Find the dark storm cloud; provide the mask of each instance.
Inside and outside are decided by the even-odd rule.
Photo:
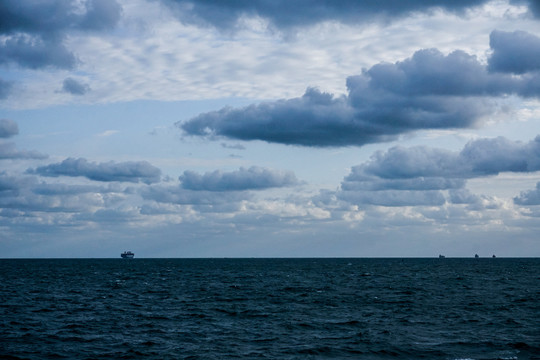
[[[536,188],[532,190],[522,191],[519,196],[518,196],[513,199],[516,204],[523,205],[540,205],[540,182],[536,183]]]
[[[112,162],[101,163],[89,162],[83,158],[76,159],[72,158],[68,158],[60,163],[52,164],[34,169],[29,169],[28,173],[51,177],[66,176],[76,177],[79,176],[85,177],[91,180],[102,181],[106,182],[115,181],[153,183],[160,181],[161,171],[146,161],[132,162]]]
[[[18,134],[19,132],[17,123],[15,121],[7,119],[0,119],[0,138],[8,138]]]
[[[317,147],[356,146],[392,140],[401,134],[424,129],[466,128],[475,125],[482,117],[494,112],[496,98],[512,94],[525,97],[538,97],[540,93],[540,73],[535,72],[519,75],[491,72],[473,56],[461,51],[455,51],[446,55],[435,49],[418,50],[411,58],[395,63],[378,63],[358,76],[352,76],[347,79],[348,96],[337,97],[310,87],[302,97],[250,106],[238,109],[228,108],[201,114],[185,122],[176,123],[186,134],[195,136],[220,137],[243,140],[258,140],[286,144]]]
[[[180,20],[201,25],[210,25],[222,29],[227,29],[235,27],[239,19],[245,16],[249,17],[258,16],[265,19],[274,27],[282,29],[313,25],[320,22],[332,20],[347,23],[354,23],[378,20],[389,20],[393,18],[406,16],[414,12],[426,12],[438,9],[453,12],[462,12],[470,8],[485,4],[488,0],[466,0],[456,1],[434,0],[411,0],[407,1],[395,0],[388,1],[370,0],[359,1],[355,0],[298,0],[294,1],[282,0],[267,1],[263,0],[247,0],[231,1],[209,0],[161,0],[174,10]]]
[[[296,185],[298,182],[293,172],[280,171],[256,167],[250,167],[249,169],[241,168],[237,171],[227,172],[216,171],[212,172],[208,172],[202,175],[191,171],[186,171],[179,178],[182,188],[190,190],[203,191],[232,191],[255,190]]]
[[[458,204],[480,204],[482,200],[464,189],[467,179],[496,175],[502,172],[531,172],[540,171],[540,135],[528,143],[514,142],[502,137],[491,139],[482,139],[469,142],[460,152],[454,152],[421,146],[408,148],[394,147],[385,152],[376,152],[368,162],[352,168],[350,174],[344,178],[338,195],[341,199],[354,203],[389,206],[418,205],[439,205],[444,197],[440,191],[449,190],[450,202]],[[515,203],[526,200],[528,193],[524,193]]]
[[[502,72],[506,72],[518,74],[523,74],[527,72],[540,70],[540,38],[527,32],[521,31],[511,32],[493,31],[490,35],[490,46],[493,51],[489,59],[488,69],[491,71]]]
[[[65,69],[72,69],[77,63],[76,56],[65,47],[63,40],[68,31],[98,31],[111,29],[117,24],[121,14],[121,6],[114,0],[89,0],[81,2],[70,0],[57,1],[51,0],[38,1],[28,0],[2,0],[0,4],[0,33],[5,39],[0,48],[0,63],[15,63],[21,66],[36,69],[49,66]]]
[[[83,95],[90,91],[90,87],[86,84],[80,82],[74,79],[69,77],[64,80],[63,83],[62,91],[69,93],[73,95]]]

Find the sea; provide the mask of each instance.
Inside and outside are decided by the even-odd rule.
[[[456,258],[384,259],[380,258],[222,259],[8,259],[0,260],[0,359],[461,359],[540,359],[540,258]]]

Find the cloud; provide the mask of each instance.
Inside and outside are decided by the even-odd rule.
[[[35,169],[29,169],[27,172],[31,174],[38,174],[42,176],[58,177],[59,176],[70,176],[74,177],[81,176],[93,180],[106,182],[111,181],[140,182],[149,184],[160,181],[161,171],[146,161],[132,162],[124,162],[116,163],[112,161],[104,163],[89,162],[83,158],[73,159],[75,158],[68,158],[60,163],[52,164],[45,166],[38,167]]]
[[[490,35],[490,46],[493,52],[489,58],[488,70],[496,72],[507,72],[517,74],[523,74],[532,71],[540,71],[540,38],[524,31],[507,32],[497,31],[493,31]]]
[[[10,142],[4,143],[0,142],[0,159],[46,159],[48,156],[45,154],[40,153],[36,151],[17,150],[15,144]]]
[[[469,142],[460,152],[455,152],[421,146],[406,148],[398,146],[385,151],[376,152],[367,163],[352,167],[350,174],[344,178],[338,197],[343,200],[357,204],[363,204],[389,206],[420,205],[442,205],[446,201],[441,191],[448,190],[450,203],[483,205],[484,200],[464,189],[467,179],[496,175],[502,172],[512,172],[523,173],[540,171],[540,135],[528,143],[510,141],[502,137],[491,139],[481,139]],[[528,197],[525,192],[516,202],[517,203]]]
[[[89,85],[80,82],[72,78],[68,77],[63,82],[62,92],[63,91],[69,93],[73,95],[83,95],[87,93],[90,89]]]
[[[355,204],[372,205],[392,207],[411,206],[440,206],[445,204],[446,200],[443,194],[439,191],[395,191],[389,190],[382,192],[354,192],[350,193],[346,192],[341,192],[338,196],[342,199],[346,199],[346,201]]]
[[[44,159],[48,157],[47,155],[35,151],[17,150],[15,144],[11,142],[6,142],[0,141],[0,160],[5,159]],[[12,120],[8,119],[0,119],[0,139],[5,138],[9,138],[18,134],[19,132],[18,126],[16,122]]]
[[[141,189],[140,193],[144,200],[151,200],[159,203],[194,206],[199,212],[234,212],[240,209],[242,201],[249,200],[252,196],[249,192],[241,191],[224,191],[220,192],[201,190],[190,190],[184,189],[179,186],[172,186],[154,185]]]
[[[477,195],[472,193],[467,189],[450,189],[448,192],[449,197],[448,198],[449,203],[457,205],[466,205],[468,210],[474,211],[478,211],[499,209],[505,206],[504,202],[494,197],[483,195]]]
[[[519,196],[515,197],[513,199],[516,204],[521,205],[540,205],[540,182],[536,183],[536,188],[532,190],[522,191]]]
[[[35,69],[39,69],[48,66],[55,67],[61,69],[73,69],[77,62],[75,56],[56,38],[46,39],[31,37],[23,34],[19,34],[8,38],[0,47],[0,64],[15,63],[20,66]]]
[[[179,19],[185,22],[201,25],[210,25],[224,30],[237,27],[240,19],[244,17],[259,17],[265,19],[275,28],[286,29],[307,26],[326,21],[336,21],[346,23],[372,22],[378,20],[387,20],[408,15],[414,12],[426,12],[438,9],[461,13],[468,9],[485,4],[489,0],[467,0],[456,2],[437,0],[427,1],[423,0],[383,2],[374,0],[362,1],[349,0],[345,1],[315,0],[288,1],[284,0],[269,1],[261,0],[221,1],[183,0],[161,0],[167,5],[174,10]]]
[[[310,146],[335,146],[343,142],[367,142],[367,135],[360,134],[362,125],[350,121],[353,116],[353,109],[349,106],[344,98],[335,99],[329,94],[322,93],[315,89],[309,88],[303,97],[275,102],[249,106],[241,109],[225,108],[218,111],[202,114],[184,123],[176,124],[189,135],[204,136],[222,136],[234,139],[245,140],[261,140],[272,142]]]
[[[6,81],[1,78],[0,79],[0,99],[4,99],[8,97],[10,94],[12,90],[13,85],[12,82]]]
[[[17,123],[15,121],[7,119],[0,119],[0,138],[8,138],[18,134],[19,132]]]
[[[0,196],[6,196],[6,193],[11,193],[19,188],[19,185],[17,180],[15,177],[7,175],[6,172],[0,172]]]
[[[353,168],[346,180],[361,181],[374,176],[381,179],[394,179],[398,180],[441,177],[447,179],[451,178],[464,179],[483,176],[496,175],[502,172],[532,172],[540,170],[540,135],[533,140],[527,143],[511,141],[503,137],[499,137],[491,139],[481,139],[469,142],[459,153],[440,149],[436,149],[423,146],[408,148],[398,146],[392,148],[385,152],[376,152],[368,163]]]
[[[33,211],[59,212],[68,211],[73,211],[75,208],[80,209],[84,207],[79,198],[76,199],[71,196],[71,199],[65,198],[42,196],[31,191],[37,182],[35,177],[25,177],[9,175],[6,172],[0,173],[0,209],[4,209],[0,216],[11,216],[11,214],[17,214],[18,217]],[[7,209],[11,211],[4,211]]]
[[[81,1],[69,0],[62,1],[48,0],[41,1],[27,0],[3,0],[0,4],[0,32],[8,34],[17,32],[34,33],[56,33],[70,29],[85,30],[107,30],[113,28],[119,20],[121,12],[121,6],[114,0],[85,0]]]
[[[105,131],[98,134],[96,135],[99,137],[107,137],[112,136],[120,132],[117,130],[105,130]]]
[[[62,183],[55,184],[41,183],[32,187],[32,192],[39,195],[47,195],[51,196],[58,195],[75,195],[89,193],[98,193],[103,194],[113,192],[121,192],[124,190],[116,186],[111,186],[107,187],[87,185],[82,185],[60,184]]]
[[[186,134],[211,138],[220,137],[243,140],[258,140],[286,144],[319,147],[356,146],[393,140],[401,134],[424,129],[468,128],[476,124],[484,117],[494,112],[497,98],[512,94],[524,97],[538,97],[540,93],[540,73],[535,72],[519,75],[489,72],[477,58],[462,51],[454,51],[446,56],[436,49],[418,50],[411,58],[395,63],[378,63],[358,76],[352,76],[347,79],[348,96],[337,97],[310,87],[302,97],[259,104],[237,109],[227,107],[220,110],[201,114],[187,121],[176,123]],[[506,54],[507,49],[498,49],[496,54]]]
[[[245,211],[246,202],[253,198],[252,191],[296,185],[298,181],[292,172],[274,170],[258,167],[251,167],[247,169],[241,168],[235,171],[227,172],[216,171],[200,174],[190,171],[185,171],[179,178],[181,183],[176,186],[169,186],[158,184],[142,188],[140,193],[144,200],[153,201],[157,203],[189,206],[201,213],[234,213],[240,211]]]
[[[525,2],[528,6],[530,11],[534,17],[539,18],[540,18],[540,2],[539,2],[536,0],[525,0]]]
[[[0,191],[0,209],[9,209],[7,216],[14,213],[19,213],[18,222],[24,222],[24,217],[29,217],[34,218],[29,223],[36,225],[43,221],[53,226],[53,224],[67,226],[66,221],[69,221],[70,226],[74,226],[71,217],[73,213],[84,212],[90,212],[105,205],[101,196],[98,196],[94,193],[86,193],[63,195],[42,195],[31,192],[29,188],[21,188],[4,195]],[[3,210],[0,216],[4,216]]]
[[[85,3],[86,12],[80,18],[78,25],[81,30],[93,30],[97,31],[104,30],[109,30],[115,27],[120,19],[122,12],[122,6],[115,0],[90,0]]]
[[[202,191],[233,191],[256,190],[295,185],[298,181],[292,172],[272,170],[259,167],[250,167],[249,169],[241,168],[236,171],[224,173],[220,171],[209,172],[201,175],[191,171],[186,171],[179,178],[182,188],[190,190]]]
[[[90,217],[93,213],[102,209],[112,209],[124,205],[138,195],[129,192],[119,184],[113,183],[106,186],[67,184],[60,182],[51,183],[39,182],[37,176],[31,175],[12,175],[5,172],[0,172],[0,223],[3,217],[10,217],[15,220],[9,220],[12,226],[22,225],[25,231],[32,231],[31,227],[49,226],[74,227],[84,225],[76,216],[85,216]]]
[[[23,67],[37,69],[49,66],[64,69],[71,69],[75,67],[77,60],[74,54],[67,49],[64,43],[64,38],[69,31],[99,31],[108,30],[114,27],[120,19],[122,7],[114,0],[89,0],[80,2],[73,0],[59,1],[47,0],[43,1],[23,0],[5,0],[0,3],[0,33],[5,39],[0,46],[0,63],[15,63]]]
[[[240,150],[244,150],[246,149],[245,146],[244,146],[240,144],[231,144],[223,143],[220,145],[224,148],[229,149]]]
[[[136,209],[133,208],[129,209],[100,209],[94,212],[86,212],[77,214],[74,218],[74,220],[79,221],[88,221],[98,223],[102,225],[106,224],[135,223],[140,221],[139,213]]]

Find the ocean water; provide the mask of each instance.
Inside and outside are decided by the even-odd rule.
[[[540,259],[241,259],[119,259],[0,260],[0,358],[11,359],[376,359],[540,359]]]

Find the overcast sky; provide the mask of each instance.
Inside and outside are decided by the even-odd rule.
[[[381,257],[492,256],[540,256],[540,3],[535,0],[413,0],[409,1],[259,0],[222,1],[218,0],[5,0],[0,2],[0,257],[117,257],[126,249],[141,257],[303,257],[322,256]]]

